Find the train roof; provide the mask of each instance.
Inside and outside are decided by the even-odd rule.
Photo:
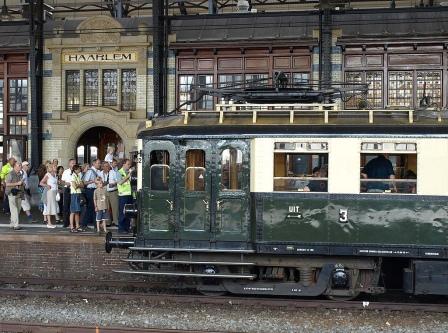
[[[237,106],[231,106],[232,110],[194,111],[184,111],[179,114],[157,117],[142,124],[138,133],[138,138],[155,137],[211,137],[228,136],[251,137],[305,135],[328,135],[341,136],[358,134],[364,136],[393,135],[444,136],[448,135],[448,117],[439,110],[336,110],[322,105],[312,110],[308,109],[300,110],[284,109],[270,110],[264,104],[262,109],[250,108],[246,105],[244,110],[239,110]]]

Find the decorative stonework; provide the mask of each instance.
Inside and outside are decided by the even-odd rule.
[[[109,43],[116,44],[120,42],[120,32],[123,28],[121,24],[116,20],[110,17],[106,16],[97,16],[86,19],[78,25],[77,30],[80,34],[80,38],[82,43],[91,44],[107,44]]]

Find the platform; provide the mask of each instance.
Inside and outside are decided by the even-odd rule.
[[[48,229],[43,222],[42,214],[33,206],[32,215],[37,219],[38,223],[30,223],[23,211],[20,216],[20,225],[23,229],[19,231],[11,230],[9,222],[9,216],[0,212],[0,277],[17,278],[44,278],[60,279],[103,280],[143,280],[138,278],[120,275],[112,271],[128,269],[128,264],[121,260],[126,258],[128,251],[124,249],[116,249],[110,254],[105,253],[105,235],[99,236],[92,228],[88,231],[77,233],[70,233],[69,228],[65,228],[59,223],[55,229]],[[108,229],[115,234],[117,230],[116,226]]]

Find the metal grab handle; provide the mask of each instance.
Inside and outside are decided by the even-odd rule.
[[[166,201],[170,206],[170,211],[173,211],[174,209],[174,202],[169,200],[166,200]]]
[[[205,209],[207,213],[209,210],[209,202],[205,200],[203,200],[204,205],[205,203]]]
[[[217,201],[217,209],[218,211],[221,210],[222,206],[221,208],[222,201]]]

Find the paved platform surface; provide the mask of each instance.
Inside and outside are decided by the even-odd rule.
[[[62,223],[56,224],[56,228],[47,228],[46,223],[44,223],[42,213],[36,208],[38,207],[33,207],[31,212],[35,222],[33,223],[29,220],[25,213],[22,211],[20,215],[20,220],[19,224],[22,229],[17,231],[13,230],[10,226],[10,215],[5,214],[0,211],[0,234],[46,234],[55,234],[60,235],[65,234],[73,236],[86,235],[94,236],[98,236],[92,225],[87,231],[76,233],[70,233],[70,228],[64,228]],[[113,232],[114,234],[118,231],[116,226],[111,226],[113,227],[108,227],[108,230]],[[52,223],[55,224],[54,217]]]

